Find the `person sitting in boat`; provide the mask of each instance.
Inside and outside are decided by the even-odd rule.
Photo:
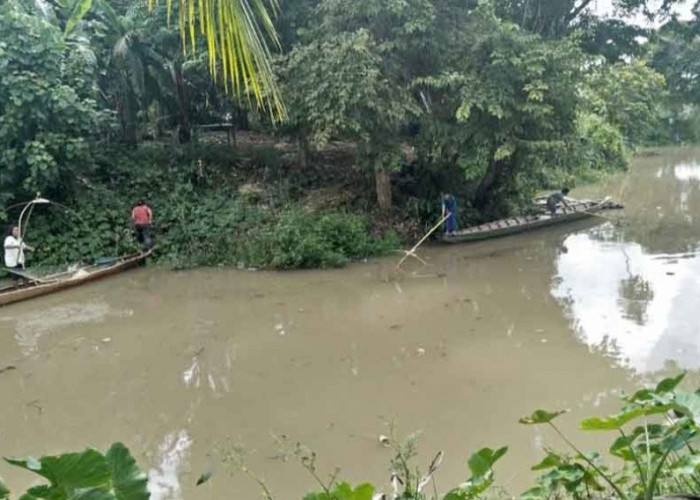
[[[453,235],[457,230],[457,200],[452,194],[448,193],[443,195],[442,206],[442,218],[445,219],[445,233],[449,236]]]
[[[565,187],[559,192],[554,193],[548,197],[546,202],[547,208],[552,216],[554,216],[559,205],[562,204],[565,208],[569,208],[569,205],[567,201],[567,198],[570,191],[568,187]]]
[[[25,260],[24,250],[33,252],[34,248],[25,244],[20,236],[20,230],[18,226],[11,226],[8,231],[4,240],[4,251],[5,249],[4,259],[5,267],[10,270],[20,270],[24,268]]]
[[[153,246],[151,234],[151,227],[153,216],[152,210],[148,204],[146,204],[144,200],[139,200],[132,210],[132,219],[135,225],[138,241],[146,250],[150,250]]]

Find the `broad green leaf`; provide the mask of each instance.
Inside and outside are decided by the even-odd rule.
[[[648,424],[645,426],[638,426],[633,429],[631,435],[640,436],[648,435],[650,439],[660,438],[663,434],[667,427],[659,424]]]
[[[117,14],[109,2],[109,0],[94,0],[95,9],[95,13],[99,16],[105,18],[108,24],[114,27],[120,26],[122,24]]]
[[[658,406],[639,407],[628,410],[621,413],[604,418],[597,417],[593,417],[583,420],[580,425],[581,430],[618,430],[631,421],[641,416],[664,413],[670,409],[670,405],[662,405]]]
[[[675,390],[676,388],[685,377],[687,373],[683,373],[675,377],[671,378],[667,378],[663,380],[658,383],[654,392],[657,394],[661,394],[669,392]]]
[[[470,480],[456,488],[452,490],[445,496],[443,500],[472,500],[476,499],[493,484],[494,479],[492,473],[487,473],[487,475],[478,477],[474,480]]]
[[[3,482],[1,478],[0,479],[0,500],[3,500],[9,498],[9,490]]]
[[[347,483],[342,482],[335,485],[328,495],[326,492],[310,493],[304,496],[304,500],[372,500],[375,490],[374,486],[366,483],[360,485],[354,489]]]
[[[675,410],[692,419],[696,425],[700,425],[700,396],[696,394],[683,391],[675,391],[673,397],[672,403],[671,404]]]
[[[557,454],[552,452],[548,452],[545,458],[540,462],[531,468],[532,471],[546,470],[547,469],[559,466],[563,463],[562,457]]]
[[[115,443],[110,447],[105,456],[107,462],[111,470],[112,482],[112,486],[115,495],[118,500],[148,500],[150,495],[147,488],[147,476],[140,470],[133,457],[126,446],[121,443]]]
[[[574,485],[580,483],[585,477],[585,470],[580,466],[576,464],[570,465],[565,465],[558,467],[557,471],[559,472],[561,480],[567,483]]]
[[[492,467],[507,451],[508,447],[504,447],[494,450],[488,448],[484,448],[472,455],[469,459],[468,464],[469,468],[473,475],[469,480],[458,487],[450,491],[444,498],[444,500],[471,500],[477,498],[493,484],[494,478]]]
[[[111,471],[104,456],[96,450],[89,449],[80,453],[71,453],[55,456],[42,457],[38,462],[31,459],[22,460],[6,458],[8,463],[36,473],[48,479],[52,484],[52,488],[64,493],[66,497],[70,497],[75,490],[109,486]]]
[[[684,476],[693,475],[700,470],[700,456],[696,455],[686,455],[679,460],[669,466],[669,469],[673,475],[678,476]]]
[[[670,428],[669,431],[671,433],[662,440],[659,446],[660,453],[672,452],[679,451],[686,448],[688,443],[692,440],[697,437],[697,432],[693,429],[683,428],[679,429],[675,428]]]
[[[485,476],[492,469],[494,464],[507,452],[508,447],[503,447],[495,451],[489,448],[484,448],[471,456],[468,461],[468,466],[474,477],[478,477]]]
[[[568,412],[570,410],[565,410],[550,412],[543,410],[537,410],[530,415],[531,416],[520,418],[519,423],[527,425],[534,425],[548,423],[550,422],[559,416]]]
[[[535,487],[529,490],[528,490],[519,496],[519,500],[541,500],[549,498],[549,492],[545,488],[539,487]]]
[[[610,448],[610,453],[613,455],[623,459],[623,460],[630,461],[634,460],[634,455],[630,448],[635,440],[638,438],[638,435],[632,434],[634,435],[619,436],[614,442]]]
[[[92,5],[92,0],[75,0],[71,15],[66,24],[64,33],[64,37],[68,37],[75,29],[90,9]]]

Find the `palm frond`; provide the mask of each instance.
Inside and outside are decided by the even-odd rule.
[[[113,47],[112,51],[114,57],[121,58],[125,58],[129,52],[132,40],[131,39],[132,36],[131,33],[127,33],[119,38]]]
[[[278,11],[278,0],[179,0],[178,19],[183,50],[187,54],[196,50],[196,38],[201,35],[206,43],[208,55],[209,71],[215,81],[221,79],[227,91],[238,97],[253,98],[259,106],[265,109],[274,120],[279,121],[285,117],[286,113],[270,62],[272,57],[267,42],[280,46],[272,18]],[[152,9],[160,0],[148,0],[149,5]],[[169,14],[172,10],[172,0],[166,0]]]
[[[64,34],[64,37],[68,37],[76,28],[84,17],[92,7],[92,0],[76,0],[73,5],[69,19],[67,21]]]

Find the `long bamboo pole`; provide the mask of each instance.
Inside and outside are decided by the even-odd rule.
[[[415,256],[415,252],[428,238],[431,235],[453,214],[449,213],[445,216],[409,251],[403,251],[406,253],[396,266],[398,269],[404,261],[410,256]]]

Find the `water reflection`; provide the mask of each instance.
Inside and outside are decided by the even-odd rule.
[[[233,362],[236,358],[237,346],[229,340],[223,349],[220,347],[216,349],[212,348],[207,352],[206,348],[202,347],[197,350],[191,358],[187,367],[182,373],[182,379],[184,384],[188,387],[195,389],[200,389],[203,385],[207,386],[212,394],[216,397],[220,397],[231,392],[229,377]]]
[[[695,252],[655,255],[649,254],[640,244],[611,240],[609,226],[583,234],[574,234],[564,241],[569,253],[561,253],[556,260],[557,278],[554,282],[552,294],[565,303],[579,337],[593,348],[642,373],[659,371],[671,360],[686,369],[700,368],[700,326],[696,320],[697,297],[700,293],[700,255]]]
[[[179,475],[183,466],[189,455],[189,449],[193,442],[187,431],[182,430],[177,433],[168,434],[159,447],[158,457],[159,467],[149,470],[148,477],[148,487],[152,500],[178,500],[182,498],[181,487],[179,479]]]
[[[700,181],[700,164],[694,162],[692,163],[679,163],[674,165],[670,165],[659,169],[657,172],[657,178],[661,178],[669,174],[671,174],[677,179],[684,182],[695,181]]]

